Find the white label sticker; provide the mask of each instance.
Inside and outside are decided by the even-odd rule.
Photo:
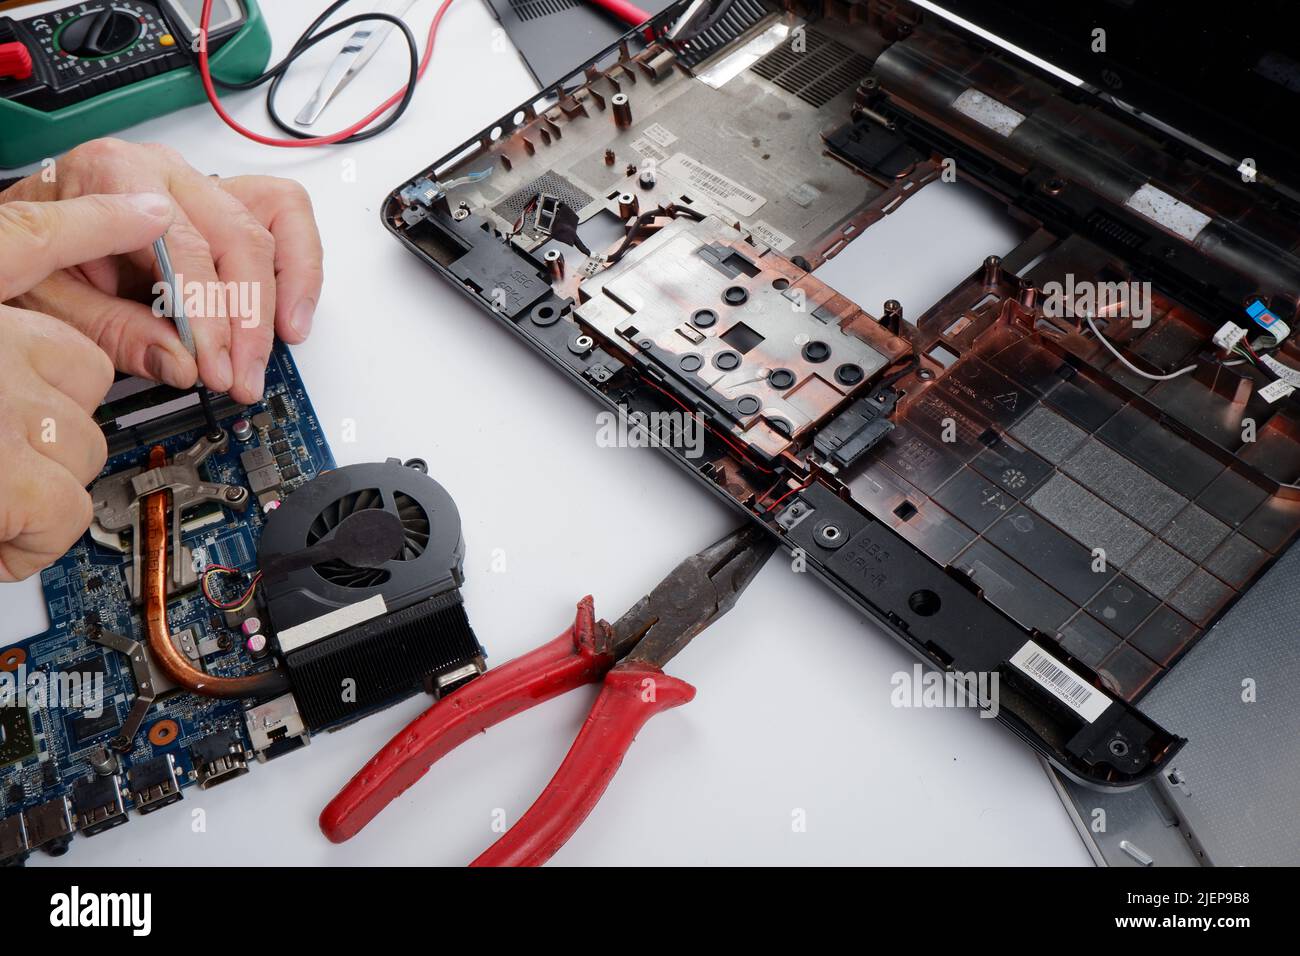
[[[973,88],[968,88],[955,98],[952,105],[959,112],[1005,137],[1009,137],[1025,119],[1025,115]]]
[[[1125,205],[1164,228],[1190,242],[1194,241],[1212,220],[1205,214],[1150,183],[1146,183],[1140,187],[1125,201]]]
[[[652,161],[657,164],[663,163],[668,157],[668,153],[660,148],[648,139],[641,137],[631,142],[631,147],[645,160]]]
[[[1065,665],[1045,651],[1033,641],[1028,641],[1010,658],[1010,663],[1037,682],[1090,723],[1094,722],[1110,705],[1111,699],[1104,693],[1082,679]]]
[[[710,197],[722,203],[742,217],[752,216],[767,200],[730,179],[679,152],[672,155],[661,167],[662,171],[704,191]]]
[[[1295,388],[1300,388],[1300,371],[1283,364],[1271,355],[1264,354],[1259,357],[1260,362],[1276,375],[1282,382]]]
[[[656,163],[661,163],[669,157],[667,150],[678,138],[665,127],[658,123],[652,123],[641,131],[641,135],[631,143],[632,148],[645,159],[652,160]]]
[[[662,125],[658,123],[653,123],[642,130],[642,136],[659,146],[665,148],[669,147],[676,141],[677,137]]]
[[[1296,389],[1292,386],[1283,381],[1277,380],[1259,389],[1258,395],[1266,401],[1271,404],[1294,393]]]
[[[779,252],[783,252],[793,243],[793,239],[761,220],[751,223],[749,228],[753,238]]]
[[[362,601],[337,608],[322,615],[278,632],[277,637],[282,652],[286,653],[387,613],[386,603],[382,594],[377,594]]]

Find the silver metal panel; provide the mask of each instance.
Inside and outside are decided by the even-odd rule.
[[[1126,840],[1153,858],[1155,865],[1300,865],[1300,645],[1300,548],[1292,548],[1141,702],[1140,708],[1161,724],[1190,739],[1168,774],[1132,794],[1101,794],[1055,778],[1064,798],[1094,856],[1111,865],[1135,865],[1135,859],[1119,845]],[[1097,809],[1106,812],[1106,830],[1097,833],[1091,825]]]

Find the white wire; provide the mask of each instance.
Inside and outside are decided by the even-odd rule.
[[[1157,381],[1164,381],[1173,379],[1195,371],[1197,366],[1192,364],[1171,373],[1158,375],[1141,370],[1124,357],[1112,343],[1102,335],[1091,315],[1085,315],[1085,319],[1097,339],[1122,363],[1132,372],[1146,379]]]

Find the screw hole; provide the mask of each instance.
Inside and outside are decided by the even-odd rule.
[[[916,614],[925,617],[932,616],[937,613],[941,605],[941,601],[937,593],[927,589],[923,589],[914,592],[909,596],[908,601],[909,608]]]

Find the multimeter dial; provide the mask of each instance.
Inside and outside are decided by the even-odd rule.
[[[142,24],[139,16],[123,9],[104,7],[77,17],[65,23],[55,38],[55,45],[60,51],[73,57],[88,58],[112,56],[124,52],[142,36]]]
[[[155,5],[131,0],[101,0],[101,2],[87,2],[27,21],[25,25],[36,37],[39,51],[33,50],[52,71],[54,88],[60,89],[107,77],[157,55],[161,38],[170,37],[170,29]]]

